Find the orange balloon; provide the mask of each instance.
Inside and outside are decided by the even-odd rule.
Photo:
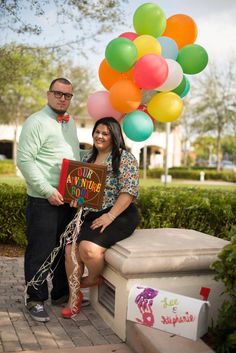
[[[114,109],[120,112],[124,113],[128,113],[133,111],[137,109],[139,106],[141,102],[142,94],[141,96],[141,91],[137,85],[136,86],[134,82],[124,79],[126,80],[120,80],[115,83],[110,89],[109,94],[110,101]]]
[[[162,36],[164,36],[172,38],[177,44],[179,48],[179,49],[186,45],[194,43],[197,37],[198,31],[197,26],[193,19],[190,16],[182,14],[177,14],[168,18],[166,28]]]
[[[120,80],[127,79],[133,80],[133,69],[129,70],[128,72],[122,73],[116,71],[110,67],[106,60],[104,58],[99,67],[98,73],[100,81],[104,87],[108,90],[109,90],[114,83]]]

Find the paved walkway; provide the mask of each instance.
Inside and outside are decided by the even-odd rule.
[[[50,315],[51,320],[47,323],[39,323],[32,320],[24,306],[23,296],[24,292],[23,261],[22,257],[16,258],[0,257],[0,352],[39,351],[56,352],[59,348],[63,352],[88,352],[131,352],[128,348],[114,333],[90,306],[81,309],[81,313],[72,320],[67,320],[60,317],[60,307],[52,306],[48,300],[47,309]],[[79,349],[76,347],[87,347],[87,350],[84,348]],[[98,345],[98,349],[94,348]]]

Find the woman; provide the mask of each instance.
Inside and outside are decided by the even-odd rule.
[[[102,279],[100,276],[104,266],[104,256],[107,249],[117,242],[130,236],[134,231],[138,224],[139,220],[136,207],[133,203],[138,195],[139,178],[138,171],[138,163],[132,154],[127,151],[125,145],[120,125],[113,117],[107,117],[96,121],[95,125],[92,132],[93,140],[93,149],[84,156],[83,161],[98,164],[105,164],[107,167],[107,174],[102,209],[98,210],[90,209],[84,218],[78,238],[78,246],[76,250],[76,255],[80,270],[78,274],[81,288],[85,288],[101,284]],[[76,305],[72,306],[72,288],[70,288],[70,297],[67,306],[62,311],[63,318],[69,318],[73,315],[79,313],[83,296],[82,292],[77,293],[77,301]],[[68,244],[65,250],[65,261],[68,280],[75,266],[72,260],[71,251],[72,246]],[[82,278],[85,265],[88,270],[88,276]],[[72,201],[71,206],[76,206],[76,201]]]

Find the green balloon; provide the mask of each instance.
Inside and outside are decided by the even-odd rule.
[[[173,92],[179,95],[179,97],[184,90],[186,85],[187,80],[185,75],[183,75],[183,78],[181,82],[175,89],[171,90]]]
[[[133,25],[137,34],[142,35],[146,34],[154,36],[156,38],[162,35],[162,34],[165,30],[166,26],[166,18],[165,14],[161,8],[157,5],[153,3],[146,3],[138,7],[134,14],[133,19]]]
[[[197,44],[191,44],[185,46],[181,49],[180,50],[178,54],[177,61],[181,66],[183,70],[184,73],[189,74],[196,74],[202,71],[206,66],[208,62],[208,55],[205,49],[201,46]]]
[[[190,83],[188,79],[186,77],[186,85],[183,91],[180,95],[181,98],[184,98],[188,93],[190,89]]]
[[[121,37],[117,38],[116,38],[109,42],[106,48],[105,53],[105,57],[107,61],[111,68],[119,72],[126,72],[130,70],[136,62],[138,55],[137,49],[134,43],[130,40],[126,38]]]

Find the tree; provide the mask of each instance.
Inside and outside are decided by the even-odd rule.
[[[37,56],[35,51],[21,46],[11,45],[0,48],[0,73],[1,77],[0,84],[1,93],[0,100],[0,123],[9,124],[13,124],[15,133],[13,153],[13,158],[15,161],[16,147],[16,136],[19,125],[33,112],[42,108],[46,101],[46,92],[52,79],[59,76],[68,77],[73,83],[75,95],[81,97],[80,105],[76,98],[72,106],[72,110],[76,115],[85,109],[86,98],[92,86],[90,83],[89,74],[85,68],[73,67],[71,62],[67,62],[63,65],[58,65],[51,53],[44,49],[37,49]]]
[[[70,109],[71,114],[75,117],[78,116],[83,115],[87,113],[86,104],[89,95],[94,89],[95,83],[93,79],[93,75],[91,73],[86,67],[80,66],[73,66],[73,62],[69,61],[65,64],[67,65],[62,64],[58,64],[57,73],[57,77],[69,77],[69,78],[73,85],[73,90],[74,96],[71,102]]]
[[[83,0],[27,0],[23,1],[19,0],[0,0],[0,29],[3,31],[8,31],[19,34],[28,34],[37,37],[47,36],[47,32],[48,26],[43,25],[50,22],[52,13],[54,14],[55,22],[55,32],[58,32],[58,40],[54,41],[50,48],[62,50],[60,48],[67,45],[67,49],[75,46],[84,52],[84,43],[90,39],[97,40],[99,35],[109,31],[114,27],[114,23],[123,23],[123,14],[121,8],[121,4],[127,0],[105,0],[101,1],[93,0],[87,1]],[[69,41],[64,39],[65,32],[71,31],[72,27],[75,34]],[[35,20],[36,16],[43,24],[41,25],[35,25]]]
[[[185,167],[189,166],[192,162],[192,158],[190,156],[190,152],[191,142],[195,139],[192,135],[191,116],[191,107],[189,97],[188,97],[184,99],[184,108],[183,112],[181,116],[176,122],[172,123],[172,125],[175,129],[178,126],[180,126],[181,132],[182,152],[182,162]]]
[[[222,152],[225,159],[228,159],[236,163],[236,136],[228,135],[222,139]]]
[[[6,124],[12,124],[14,127],[13,158],[15,161],[16,153],[16,137],[19,125],[30,113],[32,110],[36,110],[42,107],[45,93],[45,89],[48,85],[49,77],[53,72],[53,68],[50,70],[45,70],[46,67],[49,68],[52,62],[52,56],[48,54],[45,50],[38,49],[36,57],[36,50],[32,51],[22,46],[11,45],[9,46],[0,47],[0,76],[1,74],[0,86],[1,93],[0,100],[0,122]]]
[[[197,158],[198,161],[201,161],[201,163],[209,164],[209,165],[213,162],[212,157],[214,153],[215,156],[216,148],[216,140],[214,137],[210,136],[201,136],[197,137],[193,144],[194,148]]]
[[[0,76],[1,74],[0,87],[1,92],[0,101],[0,122],[8,124],[9,123],[14,123],[17,115],[13,113],[20,109],[20,116],[22,120],[27,116],[30,110],[39,108],[43,104],[45,88],[48,86],[49,78],[50,77],[55,75],[55,69],[53,66],[53,58],[51,54],[48,54],[46,50],[42,49],[38,49],[37,52],[28,49],[23,46],[11,45],[0,47]]]
[[[209,71],[202,74],[198,81],[194,81],[195,83],[191,89],[194,99],[191,100],[191,104],[192,116],[194,120],[191,127],[197,132],[203,134],[211,134],[216,137],[217,170],[220,170],[221,152],[221,141],[223,136],[232,129],[233,124],[236,122],[236,114],[232,107],[234,104],[234,95],[236,86],[235,75],[235,68],[234,62],[233,58],[223,70],[215,65],[209,66]]]

